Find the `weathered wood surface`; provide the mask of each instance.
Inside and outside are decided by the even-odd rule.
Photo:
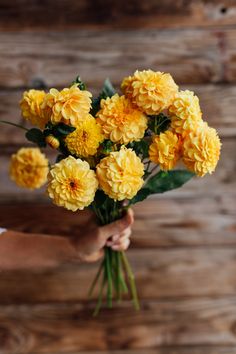
[[[146,349],[125,350],[127,349],[117,350],[99,351],[99,354],[190,354],[188,353],[195,354],[235,354],[236,350],[235,346],[216,346],[218,347],[212,346],[193,346],[189,345],[191,346],[171,346],[161,347],[153,349]],[[94,354],[94,350],[93,352],[89,351],[84,352],[83,350],[78,353],[82,354]],[[70,354],[79,354],[77,353],[79,352],[74,353],[70,352]],[[63,353],[59,353],[62,354],[66,354],[65,352]],[[33,354],[38,354],[36,353],[30,353]]]
[[[115,31],[105,30],[72,30],[64,32],[1,32],[0,39],[1,56],[0,61],[0,87],[7,87],[30,86],[42,84],[48,86],[62,86],[74,79],[78,72],[87,82],[89,86],[92,84],[99,88],[105,77],[109,77],[115,84],[119,84],[121,79],[135,70],[150,68],[157,70],[170,72],[179,84],[188,83],[197,83],[235,81],[235,47],[236,29],[229,29],[185,30],[181,29],[173,30],[168,29],[164,30],[119,30]]]
[[[84,27],[90,27],[94,26],[103,28],[112,27],[124,28],[137,27],[152,27],[156,28],[169,27],[185,27],[225,25],[234,25],[236,21],[236,5],[234,0],[226,0],[223,2],[220,0],[191,0],[185,1],[179,0],[171,1],[161,0],[157,1],[153,0],[146,0],[145,2],[132,0],[127,2],[123,0],[118,1],[106,0],[93,1],[91,0],[70,1],[69,6],[67,0],[58,0],[55,6],[55,1],[51,0],[47,0],[45,9],[45,2],[40,1],[20,0],[15,0],[13,3],[6,0],[1,0],[0,7],[0,28],[4,29],[41,28],[59,28]],[[55,17],[55,10],[57,14]]]
[[[151,349],[143,349],[127,350],[125,349],[117,350],[99,351],[99,354],[191,354],[235,354],[236,350],[235,346],[207,346],[197,345],[199,346],[173,346],[168,345],[168,346]],[[79,354],[94,354],[94,352],[88,351],[80,351]],[[74,353],[70,352],[70,354],[78,354],[78,352]],[[66,354],[65,352],[59,354]],[[33,354],[38,354],[36,353],[30,353]]]
[[[136,277],[139,295],[141,299],[171,298],[174,300],[179,297],[222,296],[235,295],[236,289],[236,281],[235,277],[236,267],[236,250],[230,246],[221,246],[208,248],[200,247],[195,249],[187,248],[167,249],[145,250],[130,250],[128,254],[131,263]],[[53,270],[21,271],[2,272],[0,275],[0,303],[7,304],[12,303],[24,303],[76,301],[88,301],[88,291],[96,272],[98,265],[79,265],[75,266],[65,267]],[[98,295],[97,288],[93,297],[93,299]]]
[[[134,235],[132,241],[133,247],[142,249],[157,248],[187,247],[194,246],[200,247],[209,246],[232,246],[236,244],[236,217],[235,195],[223,195],[219,197],[210,196],[176,197],[167,198],[163,195],[156,198],[150,198],[134,207],[135,215],[135,222],[133,228]],[[75,214],[62,208],[58,208],[50,203],[35,203],[9,202],[0,204],[0,224],[8,228],[12,228],[19,231],[51,234],[69,236],[76,233],[78,228],[91,217],[90,212],[85,211]]]
[[[201,107],[203,114],[203,118],[207,120],[210,125],[217,129],[221,137],[232,137],[236,136],[235,109],[236,85],[186,85],[180,87],[183,89],[187,89],[192,90],[199,96]],[[20,113],[19,102],[24,91],[22,88],[21,90],[7,91],[0,91],[0,119],[24,125],[26,122],[21,118]],[[4,145],[9,146],[9,135],[11,139],[11,145],[18,144],[25,144],[26,142],[23,131],[11,126],[0,124],[0,145]],[[90,89],[96,95],[98,92],[97,88],[93,84]],[[68,85],[70,80],[68,79]],[[102,85],[102,80],[100,84]]]
[[[118,1],[104,0],[56,1],[0,0],[0,118],[21,123],[18,102],[24,89],[44,87],[65,87],[79,73],[87,82],[89,88],[96,94],[108,75],[117,88],[123,76],[130,74],[136,69],[150,68],[170,72],[181,87],[194,90],[199,95],[204,117],[220,133],[223,143],[221,160],[215,174],[203,179],[193,180],[181,189],[150,199],[135,207],[136,220],[133,233],[132,246],[128,254],[136,274],[141,303],[141,311],[137,314],[128,302],[111,311],[105,310],[97,320],[90,316],[94,303],[87,301],[87,291],[96,269],[96,265],[67,266],[49,270],[1,272],[0,277],[0,354],[54,354],[96,354],[236,354],[236,277],[236,227],[235,180],[236,166],[234,157],[236,129],[235,106],[236,88],[236,0],[191,0],[187,1],[177,0]],[[82,222],[90,216],[85,212],[79,216],[51,205],[42,191],[30,192],[18,188],[9,180],[7,172],[10,154],[22,145],[26,145],[23,133],[14,128],[0,126],[0,225],[21,231],[69,235],[74,234]]]
[[[212,199],[168,200],[163,199],[146,201],[135,208],[136,218],[133,235],[133,247],[129,253],[129,257],[136,274],[139,291],[141,298],[172,298],[188,296],[219,296],[236,294],[236,281],[235,277],[236,267],[235,206],[233,197],[224,199],[220,203]],[[81,265],[51,270],[1,272],[0,277],[0,303],[16,302],[23,303],[29,302],[66,301],[86,300],[88,288],[94,276],[97,265]],[[74,214],[52,206],[43,205],[20,204],[0,206],[1,224],[7,227],[23,231],[30,231],[42,233],[74,235],[81,224],[89,218],[90,213],[84,212],[77,219]]]
[[[185,299],[177,301],[168,300],[143,302],[141,312],[136,312],[130,309],[130,304],[124,305],[117,311],[113,310],[111,323],[111,310],[104,311],[103,316],[96,318],[91,317],[91,307],[78,304],[55,305],[57,304],[28,306],[0,306],[1,335],[2,339],[1,348],[3,353],[55,353],[87,351],[93,351],[119,349],[131,349],[135,350],[152,348],[180,346],[201,346],[203,342],[207,346],[236,346],[235,324],[236,312],[236,300],[234,296],[222,299],[203,298],[199,299]]]

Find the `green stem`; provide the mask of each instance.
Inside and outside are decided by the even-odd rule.
[[[99,293],[98,298],[98,299],[93,315],[95,318],[98,315],[101,307],[102,302],[103,292],[106,282],[105,270],[104,268],[103,278]]]
[[[95,277],[89,290],[88,296],[90,299],[92,295],[95,287],[100,277],[102,271],[104,267],[104,260],[100,265]]]
[[[118,273],[120,285],[122,293],[128,293],[128,288],[125,281],[123,273],[122,267],[121,252],[117,252],[118,264]]]
[[[105,250],[105,265],[107,280],[107,303],[109,308],[113,307],[112,306],[113,287],[113,286],[111,266],[110,251],[109,247],[108,249],[107,247]]]
[[[138,299],[136,286],[135,282],[135,278],[133,273],[126,255],[125,252],[121,252],[121,256],[127,273],[130,285],[131,293],[135,309],[138,310],[140,309],[140,307]]]
[[[26,128],[21,125],[14,123],[8,121],[0,120],[0,123],[8,124],[9,125],[20,128],[21,129],[27,131],[28,131],[30,130]]]

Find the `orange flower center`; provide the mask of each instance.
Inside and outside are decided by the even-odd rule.
[[[78,190],[79,186],[79,185],[78,181],[72,180],[69,182],[69,186],[72,191]]]

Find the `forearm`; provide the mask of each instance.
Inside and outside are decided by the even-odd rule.
[[[0,270],[25,269],[48,267],[55,267],[65,263],[79,262],[79,258],[75,248],[67,237],[43,235],[37,234],[27,234],[11,231],[6,231],[0,235]]]

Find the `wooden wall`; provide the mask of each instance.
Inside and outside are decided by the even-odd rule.
[[[215,175],[201,179],[195,179],[183,188],[143,203],[135,208],[136,214],[132,246],[128,254],[136,272],[141,304],[141,312],[135,312],[128,301],[111,312],[105,309],[99,318],[91,318],[91,309],[95,303],[87,301],[87,290],[97,265],[70,266],[48,271],[17,271],[0,274],[0,353],[24,353],[41,354],[45,353],[122,354],[236,354],[236,264],[235,181],[236,165],[235,160],[236,140],[236,0],[169,0],[123,1],[101,0],[59,1],[0,0],[0,118],[21,123],[18,102],[23,90],[33,87],[66,86],[78,73],[87,81],[89,88],[96,93],[107,75],[118,86],[123,76],[131,73],[137,68],[150,68],[170,72],[181,86],[191,88],[199,95],[205,119],[220,132],[223,146],[221,159]],[[7,172],[10,154],[22,145],[27,145],[22,132],[5,126],[0,127],[0,225],[20,230],[68,234],[75,233],[86,213],[79,216],[50,205],[42,192],[33,193],[18,189],[8,178]]]

